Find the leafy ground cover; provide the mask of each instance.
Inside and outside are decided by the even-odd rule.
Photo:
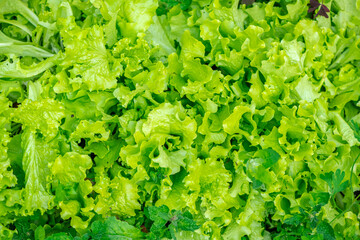
[[[360,0],[255,0],[16,0],[1,0],[0,8],[0,239],[66,240],[71,239],[222,239],[226,240],[261,239],[359,239],[360,125]]]

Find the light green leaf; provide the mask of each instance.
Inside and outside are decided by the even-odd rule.
[[[55,179],[59,180],[61,184],[65,184],[69,182],[79,182],[85,179],[86,175],[86,170],[90,169],[92,165],[92,162],[90,157],[86,155],[81,155],[75,152],[67,152],[64,156],[60,156],[56,158],[55,162],[51,165],[51,172],[55,178]]]
[[[22,207],[22,213],[26,215],[32,213],[36,210],[44,211],[51,207],[53,196],[49,193],[47,177],[51,174],[47,163],[54,161],[57,154],[57,152],[48,145],[43,143],[40,139],[37,138],[35,130],[27,127],[22,135],[22,147],[24,153],[22,163],[23,169],[25,173],[24,205]]]

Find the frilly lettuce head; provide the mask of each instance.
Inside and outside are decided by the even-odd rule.
[[[0,239],[70,240],[143,239],[219,240],[298,239],[317,240],[360,239],[360,159],[360,0],[46,0],[0,0]]]

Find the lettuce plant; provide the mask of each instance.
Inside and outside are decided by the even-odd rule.
[[[251,239],[359,239],[360,127],[360,0],[354,0],[256,0],[0,0],[0,239],[70,240],[105,239],[221,239],[228,240]]]

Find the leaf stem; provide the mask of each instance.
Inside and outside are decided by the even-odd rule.
[[[338,207],[335,200],[335,196],[333,196],[332,198],[331,196],[332,204],[333,204],[335,209],[340,212],[343,211],[343,210]]]
[[[355,200],[348,208],[343,211],[338,215],[335,217],[334,218],[331,222],[330,220],[330,224],[332,224],[335,220],[343,215],[351,209],[355,204],[359,202],[360,195],[358,195],[355,199]]]

